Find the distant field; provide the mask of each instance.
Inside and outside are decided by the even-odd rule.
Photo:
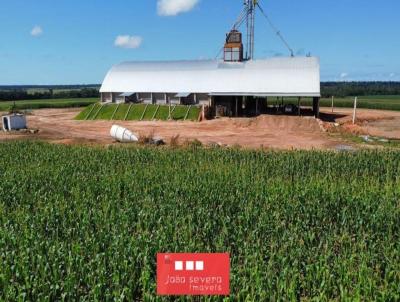
[[[98,102],[87,107],[77,115],[76,120],[150,120],[167,120],[169,116],[169,106],[163,105],[154,105],[136,104],[132,105],[126,104],[122,104],[118,105],[114,104],[101,105]],[[200,107],[190,106],[171,106],[171,120],[186,120],[197,121],[199,117],[200,111]]]
[[[80,107],[84,107],[94,103],[98,101],[98,98],[77,98],[75,99],[51,99],[29,100],[23,100],[15,102],[17,109],[21,110],[30,109],[53,108],[59,108]],[[0,111],[5,111],[10,110],[11,106],[13,105],[13,101],[0,101]]]
[[[393,110],[400,111],[400,95],[394,95],[392,96],[368,96],[358,97],[358,108],[374,109],[389,110]],[[334,107],[350,108],[354,106],[354,97],[347,97],[345,98],[334,98]],[[331,98],[322,98],[320,105],[322,107],[331,107]],[[303,98],[301,104],[303,106],[312,106],[312,100],[309,98]],[[293,98],[287,98],[284,100],[284,104],[292,103],[297,105],[297,99]],[[268,105],[273,105],[281,101],[274,98],[268,98]]]
[[[375,109],[394,110],[400,110],[400,96],[399,95],[395,96],[370,96],[358,97],[358,101],[357,103],[359,108]],[[354,107],[354,97],[348,97],[346,98],[340,98],[334,99],[334,107]],[[331,107],[331,98],[328,99],[321,99],[321,107]]]

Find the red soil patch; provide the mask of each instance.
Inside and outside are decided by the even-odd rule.
[[[198,140],[205,144],[211,144],[216,143],[229,146],[238,145],[248,148],[256,148],[260,147],[282,149],[333,149],[344,142],[339,138],[334,138],[323,130],[331,131],[335,129],[334,123],[339,123],[344,130],[355,134],[364,133],[379,136],[386,134],[400,138],[400,123],[397,124],[397,119],[400,119],[400,112],[396,112],[372,110],[362,110],[358,112],[359,118],[362,122],[355,125],[351,124],[352,109],[341,109],[332,114],[327,110],[322,110],[322,121],[320,122],[312,117],[303,117],[279,115],[263,115],[256,118],[239,118],[231,119],[227,118],[211,120],[202,122],[150,121],[139,122],[131,121],[77,121],[73,119],[81,109],[44,109],[33,111],[32,115],[27,116],[28,126],[39,130],[38,134],[22,133],[0,133],[0,140],[17,139],[40,139],[55,143],[68,144],[96,144],[107,145],[116,143],[109,135],[111,125],[117,124],[127,128],[139,135],[146,135],[152,132],[167,142],[174,136],[179,135],[181,144],[187,140]],[[394,121],[393,124],[387,125],[388,121]]]

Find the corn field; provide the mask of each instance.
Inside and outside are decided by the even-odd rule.
[[[234,301],[363,300],[400,301],[400,151],[325,152],[313,151],[294,151],[282,152],[190,147],[181,149],[129,147],[108,148],[53,145],[35,142],[7,142],[0,145],[0,301],[130,301],[134,300],[155,301],[188,300],[184,298],[156,297],[156,252],[229,252],[231,256],[231,297],[215,297],[193,298],[193,301]]]

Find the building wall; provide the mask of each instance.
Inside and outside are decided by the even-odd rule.
[[[138,101],[146,104],[151,104],[153,103],[152,94],[153,93],[138,93]]]
[[[166,95],[163,93],[153,93],[153,103],[157,104],[162,105],[167,103],[166,99]]]
[[[196,94],[197,101],[197,105],[198,104],[206,106],[210,106],[211,104],[211,97],[207,94]]]
[[[126,102],[136,102],[148,104],[159,104],[161,105],[170,103],[174,105],[186,104],[187,105],[200,105],[211,106],[211,97],[207,94],[202,93],[190,94],[187,98],[182,98],[176,97],[176,93],[137,93],[129,97],[126,98]],[[102,102],[107,102],[120,103],[125,101],[125,97],[120,96],[121,92],[115,93],[104,92],[100,94]]]
[[[101,93],[101,98],[102,102],[112,102],[112,93]]]
[[[124,103],[125,101],[125,97],[119,95],[123,94],[119,92],[117,93],[112,93],[112,102],[115,103]]]
[[[102,102],[111,102],[115,103],[124,102],[124,97],[122,97],[118,96],[122,93],[102,93]]]
[[[176,93],[171,93],[167,94],[168,98],[168,102],[173,105],[179,105],[181,104],[180,99],[179,97],[175,97],[176,95]]]

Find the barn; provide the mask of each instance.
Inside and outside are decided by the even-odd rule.
[[[251,112],[257,114],[268,105],[268,98],[295,98],[299,101],[303,98],[313,98],[313,111],[318,117],[319,109],[320,87],[320,70],[319,59],[315,57],[278,57],[262,60],[235,61],[219,60],[175,61],[153,62],[125,62],[112,67],[106,76],[101,87],[101,99],[103,103],[139,102],[153,104],[176,104],[206,106],[213,115],[242,116]]]
[[[275,57],[267,59],[254,59],[254,42],[255,12],[258,7],[266,18],[265,12],[256,0],[245,0],[243,10],[231,31],[227,33],[223,49],[223,58],[218,60],[173,61],[155,62],[125,62],[112,67],[106,76],[100,89],[102,102],[107,103],[137,102],[150,104],[202,106],[209,116],[250,116],[268,112],[269,108],[273,107],[273,112],[294,113],[301,114],[301,102],[302,98],[312,99],[312,110],[315,116],[319,117],[320,85],[320,65],[318,57],[296,57],[281,33],[277,30],[277,34],[291,53],[291,57]],[[244,47],[243,35],[238,28],[245,22],[247,26],[246,40],[246,47]],[[291,98],[297,105],[284,103],[284,98]],[[270,101],[275,101],[273,106]]]
[[[106,76],[100,89],[102,103],[138,102],[150,104],[169,105],[181,105],[202,106],[209,116],[242,116],[257,115],[268,111],[269,105],[268,100],[280,98],[282,102],[280,108],[275,101],[275,107],[285,112],[283,98],[297,98],[297,111],[300,115],[301,98],[312,98],[314,116],[319,116],[320,83],[320,68],[319,59],[315,57],[277,57],[255,61],[252,56],[246,58],[242,38],[242,33],[235,29],[227,33],[223,54],[223,59],[219,60],[174,61],[154,62],[125,62],[112,67]]]

